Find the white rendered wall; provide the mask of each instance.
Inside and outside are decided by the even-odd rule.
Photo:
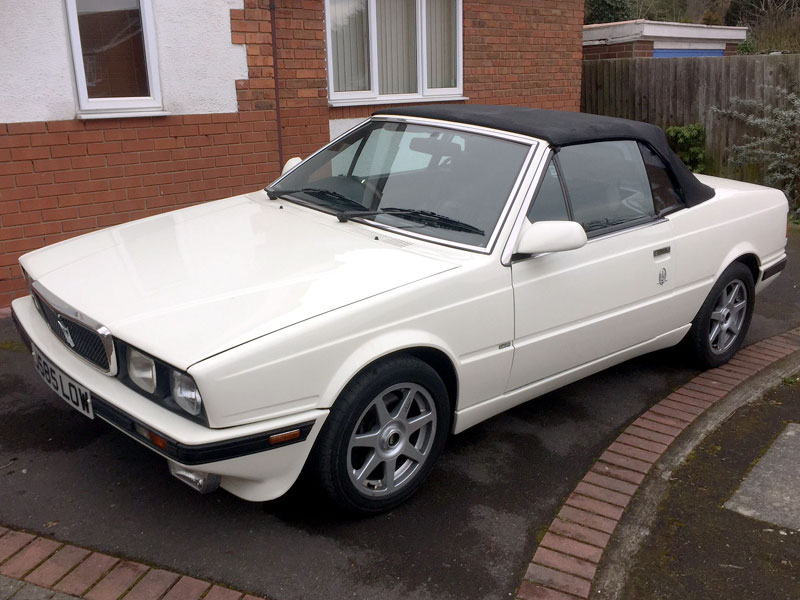
[[[152,0],[154,18],[158,47],[162,94],[165,110],[177,114],[192,114],[236,112],[238,108],[236,98],[235,79],[248,79],[248,72],[245,45],[231,43],[230,9],[242,9],[244,0]]]
[[[230,9],[243,8],[243,0],[204,0],[201,4],[194,0],[152,0],[156,34],[160,79],[164,109],[172,114],[199,114],[237,111],[235,80],[248,78],[245,46],[231,44]],[[77,110],[77,101],[64,0],[3,1],[0,26],[0,122],[14,122],[75,119]]]
[[[68,37],[64,2],[59,0],[2,1],[2,14],[0,18],[0,122],[16,122],[65,119],[74,118],[76,106],[72,60]]]
[[[345,118],[341,119],[333,119],[329,121],[330,140],[332,140],[364,121],[367,120],[364,118]]]

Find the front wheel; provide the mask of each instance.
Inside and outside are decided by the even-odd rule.
[[[687,340],[696,360],[701,367],[710,368],[719,366],[729,361],[740,348],[747,333],[753,312],[755,296],[753,277],[749,268],[741,263],[737,262],[730,265],[723,273],[715,284],[693,322]]]
[[[387,510],[403,502],[417,490],[430,473],[444,445],[450,426],[450,410],[446,388],[435,370],[426,363],[414,357],[403,356],[388,359],[370,367],[349,384],[334,404],[315,445],[313,464],[324,489],[334,502],[348,511],[367,514]]]

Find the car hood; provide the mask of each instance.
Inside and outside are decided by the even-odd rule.
[[[205,358],[290,325],[454,268],[455,262],[414,249],[412,244],[364,225],[352,222],[340,223],[330,215],[288,203],[267,200],[262,192],[200,205],[95,232],[27,254],[20,260],[29,274],[60,299],[109,328],[113,335],[183,370]]]

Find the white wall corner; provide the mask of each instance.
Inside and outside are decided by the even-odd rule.
[[[200,8],[195,0],[152,0],[158,48],[160,77],[164,109],[172,114],[197,114],[234,112],[238,111],[235,80],[248,78],[246,51],[245,45],[231,43],[231,30],[230,9],[243,9],[243,0],[205,0]]]
[[[333,140],[352,128],[365,121],[367,118],[345,118],[341,119],[333,119],[329,121],[330,140]]]

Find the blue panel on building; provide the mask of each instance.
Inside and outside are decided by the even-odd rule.
[[[688,57],[704,57],[708,56],[719,57],[724,56],[724,50],[696,49],[655,49],[653,55],[654,58],[665,58]]]

